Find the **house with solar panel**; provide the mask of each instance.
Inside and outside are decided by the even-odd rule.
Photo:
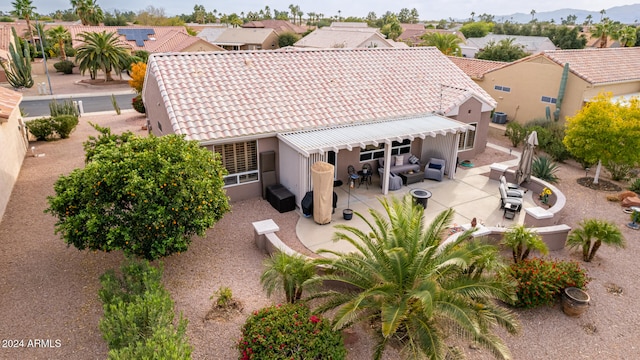
[[[348,164],[360,169],[366,163],[376,169],[380,163],[380,181],[383,193],[387,193],[391,168],[403,161],[408,162],[412,154],[422,166],[432,157],[445,159],[445,177],[454,178],[457,160],[471,159],[485,149],[489,124],[495,101],[435,47],[397,49],[289,49],[272,51],[249,51],[155,54],[149,58],[143,94],[149,131],[155,135],[180,134],[219,154],[229,174],[225,178],[227,193],[233,201],[260,196],[264,192],[265,170],[274,171],[278,182],[294,194],[298,207],[305,193],[312,188],[310,169],[317,160],[334,164],[334,179],[347,179]],[[276,161],[262,161],[271,155]]]
[[[77,36],[82,32],[112,32],[117,34],[120,44],[126,47],[132,52],[140,50],[144,50],[151,53],[166,52],[186,52],[209,51],[220,51],[224,49],[195,36],[188,35],[184,26],[96,26],[68,25],[64,27],[70,32],[72,40],[72,46],[75,48],[82,45],[81,37]]]

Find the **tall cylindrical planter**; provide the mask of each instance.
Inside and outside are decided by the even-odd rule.
[[[566,315],[574,317],[578,317],[587,309],[589,305],[590,297],[584,290],[574,287],[568,287],[563,290],[562,295],[562,303],[563,311]]]

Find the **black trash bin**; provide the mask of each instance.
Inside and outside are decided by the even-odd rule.
[[[428,200],[432,195],[431,191],[420,189],[414,189],[410,191],[411,196],[412,196],[415,203],[420,205],[424,207],[426,210]]]

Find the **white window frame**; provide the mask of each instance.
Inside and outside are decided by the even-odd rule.
[[[475,126],[473,130],[469,130],[469,129],[464,132],[460,134],[458,145],[458,150],[461,151],[470,150],[474,148],[476,139],[477,132],[477,128],[478,124],[476,123],[470,123],[469,125]]]
[[[380,158],[384,158],[384,144],[381,144],[376,148],[371,145],[369,150],[360,148],[360,163],[364,163]],[[412,142],[408,139],[406,139],[401,143],[394,141],[392,143],[391,151],[391,155],[407,154],[411,152],[411,148]]]
[[[223,166],[230,173],[223,178],[225,184],[224,187],[231,187],[259,181],[258,148],[258,144],[256,140],[243,142],[222,144],[213,146],[213,151],[218,152],[221,156],[221,161]],[[237,152],[243,149],[239,149],[238,146],[243,146],[245,147],[244,151],[252,152],[245,160],[246,162],[253,163],[253,167],[251,164],[244,166],[251,169],[235,172],[238,165],[237,164]],[[227,151],[233,151],[235,155],[233,155],[235,164],[226,164],[225,154],[218,150]],[[250,143],[254,143],[253,148],[252,149]],[[248,144],[250,148],[246,148]]]

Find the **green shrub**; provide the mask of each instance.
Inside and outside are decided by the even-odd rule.
[[[222,287],[222,286],[209,298],[212,299],[216,296],[216,305],[220,307],[225,307],[233,300],[232,291],[229,287]]]
[[[621,181],[628,180],[630,175],[631,170],[634,168],[632,165],[624,164],[620,164],[612,162],[606,162],[605,167],[611,174],[613,180],[617,181]]]
[[[162,268],[155,268],[146,261],[140,262],[129,262],[121,267],[122,277],[118,277],[112,269],[101,276],[100,280],[102,287],[98,293],[99,297],[104,305],[104,316],[100,322],[99,327],[110,350],[108,359],[136,359],[140,358],[159,359],[190,359],[192,349],[187,341],[185,332],[188,321],[180,316],[177,327],[173,325],[174,315],[174,304],[168,292],[161,284]]]
[[[242,328],[242,336],[236,346],[240,353],[239,358],[244,360],[255,359],[268,359],[272,360],[283,359],[345,359],[346,351],[341,334],[332,330],[331,325],[328,320],[318,315],[312,315],[308,307],[300,304],[287,304],[264,308],[253,313],[247,320]]]
[[[12,22],[15,20],[12,17],[8,16],[0,16],[0,22]]]
[[[558,165],[552,160],[545,156],[541,156],[534,159],[532,165],[532,175],[542,180],[546,181],[550,183],[558,183],[558,178],[555,174],[558,170]]]
[[[71,45],[67,44],[65,46],[65,53],[67,57],[75,57],[76,53],[76,50]]]
[[[523,126],[521,124],[514,122],[510,122],[512,123],[507,124],[505,134],[510,140],[513,146],[513,147],[517,147],[523,142],[526,137],[527,133]]]
[[[143,103],[141,95],[138,95],[132,99],[132,105],[135,110],[140,113],[146,113],[146,110]]]
[[[49,103],[50,113],[51,116],[54,117],[61,115],[73,115],[77,117],[79,116],[78,108],[74,105],[72,100],[65,100],[60,103],[55,99]]]
[[[631,182],[628,188],[629,190],[634,192],[640,194],[640,178],[636,178],[633,182]]]
[[[51,118],[38,118],[40,119],[31,120],[26,122],[26,126],[33,136],[35,136],[38,141],[47,140],[54,132],[52,125]]]
[[[72,62],[68,60],[63,60],[56,63],[54,63],[54,68],[55,68],[57,72],[61,72],[65,74],[72,74],[75,64]]]
[[[65,139],[69,137],[70,133],[74,131],[79,122],[77,116],[73,115],[59,115],[51,118],[51,124],[56,133],[62,138]]]
[[[513,305],[517,307],[530,308],[546,305],[553,305],[560,297],[562,290],[567,287],[573,287],[584,288],[590,280],[586,273],[577,262],[565,261],[545,260],[537,258],[532,258],[512,264],[506,271],[508,276],[512,277],[518,282],[517,291],[518,300]]]

